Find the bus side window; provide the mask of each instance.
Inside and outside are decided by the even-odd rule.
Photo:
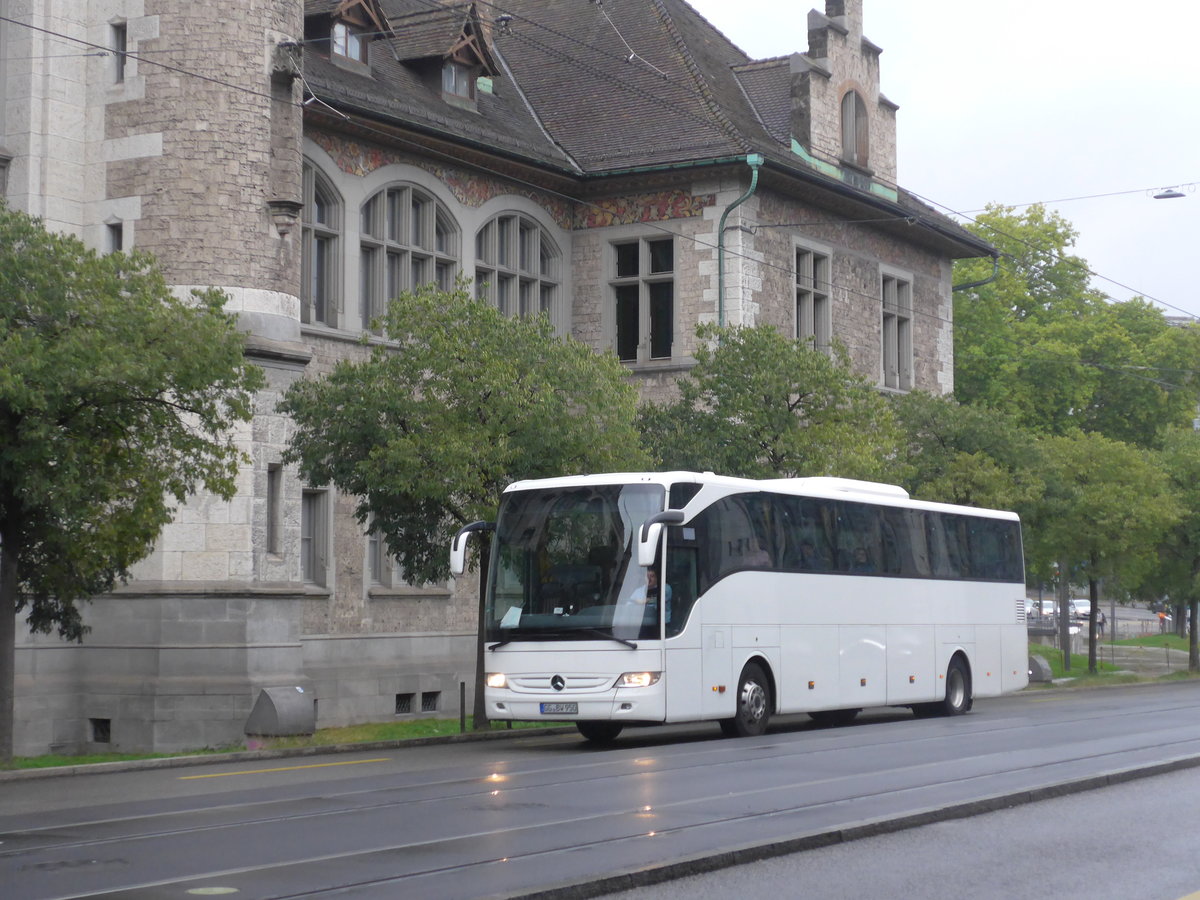
[[[896,575],[903,573],[904,569],[902,534],[897,534],[895,517],[891,515],[895,510],[883,509],[880,516],[881,556],[881,571],[887,574]]]
[[[882,550],[878,510],[874,507],[865,504],[848,502],[838,502],[838,523],[837,538],[838,544],[837,567],[839,571],[860,574],[872,574],[878,572]]]

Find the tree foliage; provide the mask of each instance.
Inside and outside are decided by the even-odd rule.
[[[1197,614],[1200,603],[1200,434],[1194,428],[1172,428],[1166,435],[1159,457],[1161,466],[1167,474],[1171,491],[1179,504],[1181,515],[1179,520],[1162,541],[1158,553],[1158,562],[1151,574],[1156,596],[1167,596],[1189,609],[1189,670],[1200,671],[1200,649],[1198,645]]]
[[[243,459],[231,429],[251,418],[253,394],[262,384],[262,371],[244,360],[244,338],[222,307],[227,298],[218,291],[196,292],[187,300],[174,297],[152,260],[140,253],[96,255],[75,238],[47,233],[36,219],[0,207],[0,546],[0,623],[1,659],[0,752],[11,754],[13,613],[25,612],[29,627],[79,641],[85,632],[77,602],[112,589],[135,562],[147,555],[175,508],[201,485],[227,499],[233,495],[235,473]]]
[[[1179,521],[1182,512],[1165,473],[1148,451],[1093,433],[1078,433],[1041,439],[1039,466],[1046,488],[1034,515],[1027,549],[1035,567],[1047,572],[1056,560],[1062,564],[1064,576],[1089,582],[1093,611],[1089,627],[1089,669],[1095,671],[1096,612],[1098,608],[1098,585],[1103,578],[1118,578],[1130,588],[1152,573],[1158,564],[1158,546]]]
[[[893,478],[901,434],[891,410],[876,388],[852,371],[842,350],[831,356],[814,349],[810,344],[789,339],[771,326],[719,328],[709,325],[698,330],[701,341],[695,368],[679,381],[680,397],[676,402],[645,405],[638,420],[647,444],[666,468],[706,470],[753,478],[829,475],[878,480]]]
[[[1018,426],[1011,415],[980,405],[963,405],[948,397],[938,397],[922,392],[914,392],[895,398],[895,411],[906,437],[904,460],[908,465],[905,485],[913,496],[933,501],[1014,510],[1026,515],[1044,487],[1033,465],[1037,457],[1033,435]]]
[[[1194,362],[1200,349],[1200,329],[1170,327],[1160,310],[1140,299],[1114,304],[1088,285],[1091,273],[1085,261],[1069,252],[1077,234],[1064,218],[1035,204],[1022,214],[994,205],[971,228],[1001,249],[1003,263],[995,281],[955,295],[955,395],[962,403],[1009,411],[1022,426],[1034,432],[1063,435],[1075,430],[1098,432],[1114,439],[1146,446],[1156,446],[1165,428],[1189,422],[1200,394]],[[976,261],[956,266],[956,279],[984,278],[983,264]]]
[[[369,515],[409,577],[423,582],[447,578],[450,537],[465,523],[494,517],[501,491],[514,480],[589,472],[644,468],[648,462],[634,427],[637,397],[618,361],[574,340],[557,338],[547,318],[507,318],[489,304],[470,299],[464,291],[443,292],[427,286],[394,300],[381,323],[389,342],[374,346],[365,360],[340,362],[327,377],[294,383],[279,406],[297,425],[287,457],[312,485],[331,484],[359,498],[356,513],[364,525]]]

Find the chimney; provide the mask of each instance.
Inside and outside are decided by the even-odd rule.
[[[826,0],[826,16],[845,29],[852,35],[861,37],[863,33],[863,7],[862,0]]]

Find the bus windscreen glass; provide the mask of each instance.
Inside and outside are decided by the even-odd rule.
[[[659,484],[628,484],[517,491],[505,495],[498,518],[485,615],[487,641],[545,640],[650,639],[660,636],[659,611],[653,588],[647,589],[646,571],[634,563],[636,535],[644,520],[664,509],[665,491]]]

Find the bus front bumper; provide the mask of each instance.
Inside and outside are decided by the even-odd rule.
[[[658,722],[665,721],[665,694],[656,686],[644,688],[618,688],[601,693],[571,694],[538,693],[531,694],[502,689],[485,689],[485,703],[489,719],[521,721],[573,721],[580,720]]]

